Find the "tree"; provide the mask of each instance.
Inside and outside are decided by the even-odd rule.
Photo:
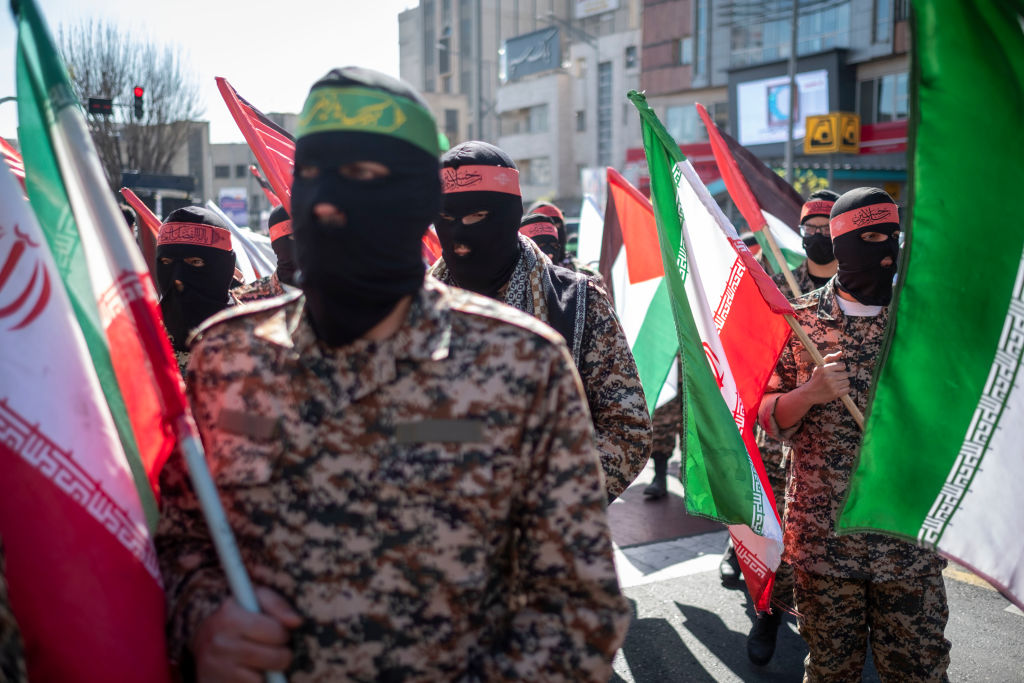
[[[186,142],[190,123],[203,113],[199,95],[198,81],[187,65],[180,45],[155,45],[144,36],[132,34],[113,24],[91,20],[69,27],[59,26],[58,42],[79,97],[84,104],[90,97],[112,99],[114,104],[111,115],[88,115],[91,133],[112,189],[119,189],[122,169],[154,173],[169,173],[173,159]],[[136,120],[133,109],[133,90],[136,85],[144,88],[144,114],[141,120]]]

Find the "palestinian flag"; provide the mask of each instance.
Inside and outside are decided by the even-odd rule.
[[[684,463],[687,512],[728,523],[748,587],[758,609],[768,609],[774,574],[781,558],[782,536],[779,517],[752,432],[761,396],[790,332],[783,315],[793,310],[747,249],[693,169],[640,93],[633,91],[628,95],[640,113],[663,267],[683,365]]]
[[[803,199],[788,183],[736,140],[716,126],[704,106],[698,103],[696,108],[707,130],[715,160],[731,197],[756,237],[766,259],[774,272],[781,272],[762,231],[768,227],[790,268],[798,267],[805,259],[801,238],[797,230]]]
[[[653,209],[650,201],[613,168],[607,168],[608,189],[600,267],[606,282],[618,281],[614,297],[616,310],[634,357],[650,411],[672,399],[676,394],[676,373],[671,370],[679,349],[664,274]]]
[[[1006,201],[980,199],[971,188],[1024,187],[1024,128],[1024,37],[1021,26],[1024,3],[1019,0],[914,0],[912,24],[910,225],[903,251],[898,285],[861,450],[837,529],[839,533],[876,530],[919,543],[965,565],[1002,590],[1019,607],[1024,608],[1024,517],[1018,505],[1024,498],[1024,373],[1024,223],[1008,217]],[[969,226],[1000,226],[987,240],[972,233]],[[978,103],[985,104],[984,124],[978,125]]]

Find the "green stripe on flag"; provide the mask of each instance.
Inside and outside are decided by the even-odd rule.
[[[633,347],[633,351],[639,377],[645,393],[649,412],[653,413],[661,390],[667,379],[678,350],[675,327],[667,285],[664,277],[652,298]]]
[[[910,103],[911,174],[910,217],[892,316],[878,370],[863,444],[836,531],[876,529],[914,540],[958,458],[990,373],[1024,247],[1024,226],[1012,210],[1012,201],[978,201],[977,188],[1018,188],[1024,185],[1024,126],[1024,38],[1020,24],[1024,4],[1019,0],[916,0],[914,4]]]
[[[80,107],[48,31],[32,2],[21,4],[18,36],[17,75],[19,134],[26,174],[26,189],[64,283],[83,334],[126,455],[150,530],[155,529],[158,513],[155,499],[142,464],[125,403],[116,379],[105,334],[100,319],[78,230],[49,136],[50,127],[54,125],[58,111],[65,107]],[[35,43],[38,36],[43,44]]]
[[[640,113],[644,146],[650,174],[651,193],[665,273],[665,280],[676,327],[683,370],[683,382],[680,388],[686,429],[682,444],[687,511],[695,515],[708,517],[727,523],[750,524],[754,492],[753,476],[745,445],[710,368],[684,286],[687,256],[682,237],[682,215],[676,188],[681,179],[676,164],[685,160],[679,148],[648,105],[645,96],[632,90],[628,96]]]

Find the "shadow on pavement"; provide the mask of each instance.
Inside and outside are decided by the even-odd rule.
[[[621,651],[626,660],[635,683],[666,683],[672,681],[685,681],[699,683],[716,681],[714,677],[708,673],[683,642],[673,625],[663,618],[652,618],[638,619],[636,601],[629,599],[633,613],[633,620]],[[616,673],[610,680],[620,682],[624,680]]]

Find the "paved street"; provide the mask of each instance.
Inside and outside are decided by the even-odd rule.
[[[721,525],[685,516],[677,460],[670,463],[670,498],[658,502],[645,502],[641,492],[654,475],[651,465],[609,510],[620,580],[635,612],[626,643],[615,659],[613,681],[652,683],[719,681],[800,681],[806,648],[796,630],[795,621],[788,617],[780,631],[776,656],[766,667],[756,667],[747,660],[745,644],[753,612],[745,589],[726,589],[720,582],[717,566],[728,536]],[[952,681],[990,681],[1000,683],[1024,681],[1024,615],[978,577],[952,563],[945,576],[951,616],[945,635],[953,642],[949,675]],[[879,681],[869,659],[863,681]]]

